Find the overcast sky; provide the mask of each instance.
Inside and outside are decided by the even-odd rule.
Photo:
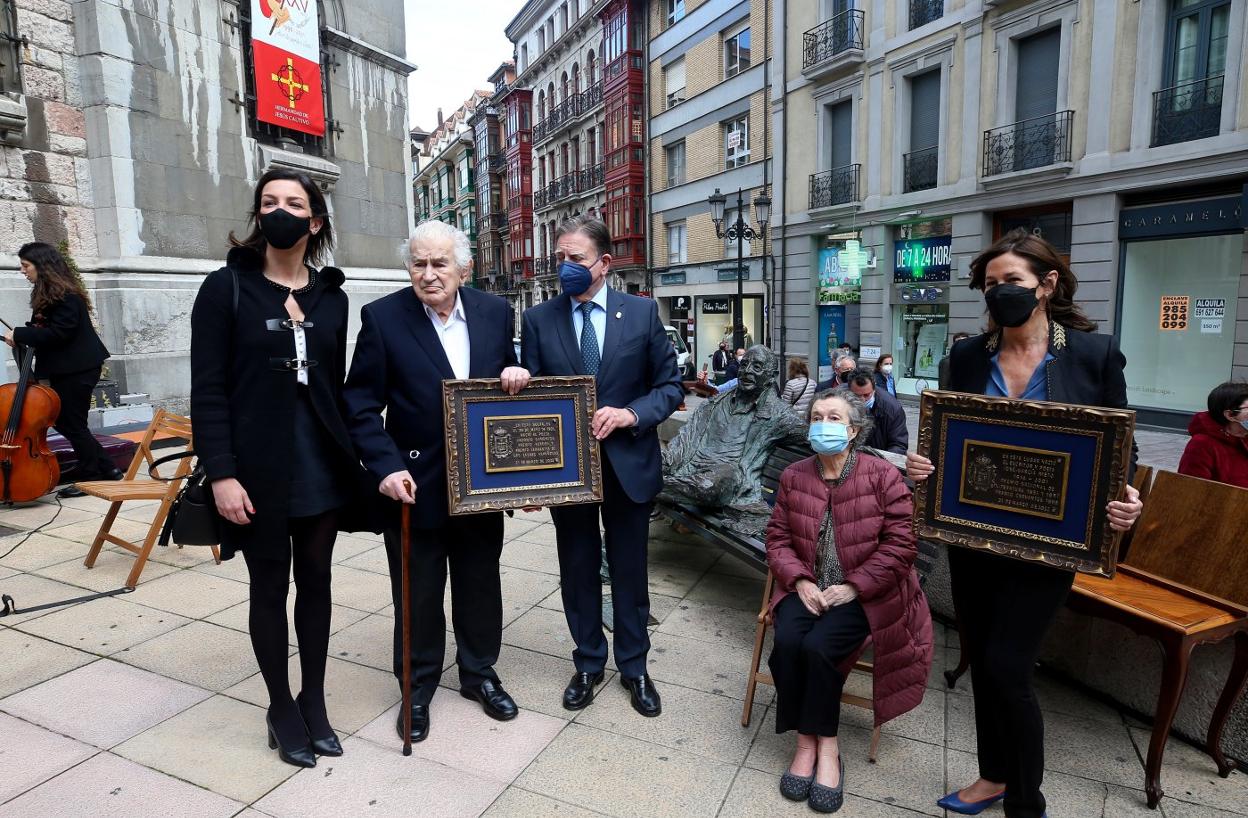
[[[505,27],[523,6],[525,0],[405,0],[407,59],[419,67],[409,78],[409,118],[412,125],[418,125],[428,131],[435,126],[438,106],[447,117],[476,89],[493,88],[487,79],[500,63],[512,57],[512,47],[504,32]]]

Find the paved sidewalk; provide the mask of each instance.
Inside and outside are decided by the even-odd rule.
[[[347,753],[303,772],[281,763],[264,742],[264,692],[246,636],[247,587],[241,558],[216,567],[205,549],[158,549],[136,592],[75,607],[0,619],[0,816],[479,816],[799,816],[809,808],[782,800],[776,784],[792,750],[792,737],[774,735],[770,688],[761,688],[751,726],[740,727],[741,704],[763,578],[755,570],[658,522],[652,527],[650,587],[655,618],[650,670],[664,697],[664,715],[654,720],[635,715],[613,673],[592,706],[576,715],[562,710],[559,696],[572,671],[571,647],[560,605],[553,529],[545,513],[508,520],[503,558],[504,647],[497,670],[523,710],[517,721],[498,724],[456,693],[453,666],[432,706],[432,736],[405,759],[393,729],[399,693],[388,669],[392,620],[384,551],[377,536],[340,538],[334,578],[335,602],[328,683],[330,713]],[[1049,815],[1057,817],[1160,815],[1175,817],[1248,815],[1248,775],[1219,779],[1209,758],[1176,740],[1167,751],[1161,812],[1145,809],[1141,758],[1149,740],[1145,726],[1049,678],[1041,678],[1041,702],[1047,713]],[[922,707],[886,726],[876,766],[866,762],[870,717],[847,707],[843,732],[849,794],[843,814],[853,816],[940,815],[935,799],[974,776],[974,736],[968,680],[947,693],[939,675],[957,656],[938,627],[938,651]],[[109,550],[90,571],[81,562],[102,515],[103,503],[86,498],[66,502],[56,521],[0,562],[0,591],[27,606],[121,586],[131,559]],[[0,525],[26,529],[47,522],[58,509],[52,503],[0,511]],[[136,534],[154,510],[150,506],[125,509],[126,534]],[[850,688],[863,691],[870,680],[855,676]],[[0,537],[0,555],[17,540]]]

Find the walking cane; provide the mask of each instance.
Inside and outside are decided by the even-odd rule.
[[[411,704],[411,666],[410,643],[411,639],[410,608],[410,579],[409,574],[410,552],[410,517],[411,503],[401,503],[401,607],[402,623],[401,627],[402,671],[402,693],[401,702],[404,730],[403,756],[411,756],[412,750],[411,731],[412,727]],[[412,484],[408,481],[403,481],[404,488],[410,498],[412,494]]]

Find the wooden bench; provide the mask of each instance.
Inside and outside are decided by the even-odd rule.
[[[1235,655],[1227,681],[1212,714],[1205,747],[1222,777],[1227,777],[1237,764],[1222,753],[1220,742],[1227,719],[1248,678],[1248,490],[1164,471],[1157,474],[1125,555],[1113,579],[1078,575],[1068,605],[1082,613],[1115,621],[1159,642],[1163,653],[1163,669],[1146,766],[1146,791],[1149,808],[1155,808],[1163,795],[1160,778],[1164,749],[1187,680],[1193,648],[1235,638]]]
[[[659,513],[708,541],[726,549],[766,572],[761,604],[756,619],[756,632],[742,715],[742,727],[749,727],[756,688],[759,683],[773,685],[774,681],[769,673],[761,671],[762,650],[771,621],[769,603],[775,579],[767,567],[765,542],[757,538],[741,536],[725,527],[723,517],[713,511],[661,500],[655,504]],[[789,444],[776,447],[766,460],[761,480],[763,498],[773,506],[781,475],[788,466],[813,454],[809,446]],[[937,552],[934,546],[920,542],[916,569],[922,583],[930,570]],[[872,699],[844,692],[842,702],[871,710]],[[881,730],[877,726],[873,731],[868,760],[875,762]],[[871,674],[874,666],[868,661],[858,660],[852,670]],[[885,456],[870,449],[862,449],[869,456]]]

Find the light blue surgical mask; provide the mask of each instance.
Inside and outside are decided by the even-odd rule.
[[[808,441],[815,452],[821,454],[837,454],[842,452],[847,448],[849,443],[848,428],[846,424],[835,422],[813,422],[810,426],[808,432]]]
[[[1241,426],[1248,432],[1248,418],[1246,418],[1238,421]]]
[[[578,296],[588,291],[593,282],[591,268],[571,261],[565,260],[559,264],[558,274],[562,292],[566,293],[572,296]]]

